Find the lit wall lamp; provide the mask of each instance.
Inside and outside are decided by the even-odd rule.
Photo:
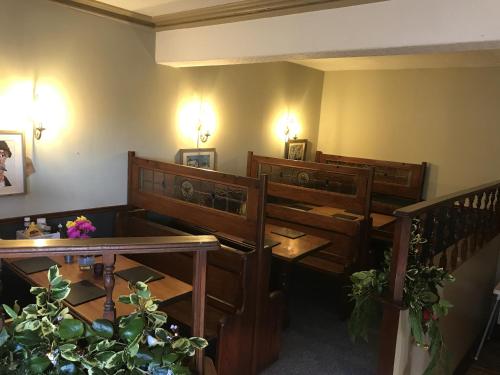
[[[203,143],[207,142],[209,137],[211,135],[209,130],[204,128],[203,124],[201,120],[198,121],[197,130],[197,148],[199,148],[199,141],[201,141]]]
[[[40,140],[42,136],[43,131],[46,130],[43,126],[41,122],[39,122],[37,126],[35,123],[34,133],[34,137],[36,140]]]
[[[285,123],[284,129],[283,130],[286,143],[287,142],[291,139],[297,139],[298,135],[298,125],[297,121],[295,117],[288,114]]]
[[[35,94],[33,99],[34,101],[33,105],[34,107],[32,120],[33,122],[33,135],[36,140],[40,140],[42,136],[43,131],[46,130],[43,126],[43,122],[41,116],[41,104],[37,94]]]

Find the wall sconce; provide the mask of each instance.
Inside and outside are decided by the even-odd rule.
[[[285,140],[287,143],[291,137],[293,139],[295,140],[298,137],[296,132],[295,132],[292,137],[291,134],[292,130],[290,128],[288,124],[286,124],[286,126],[284,130]]]
[[[204,128],[204,127],[201,120],[198,121],[197,130],[197,148],[199,148],[199,141],[201,141],[203,143],[207,142],[207,141],[210,136],[211,135],[209,130]]]
[[[298,130],[299,128],[297,120],[293,115],[287,114],[287,117],[285,121],[285,125],[283,130],[285,141],[286,142],[287,142],[291,139],[295,139],[294,140],[298,138]]]
[[[33,128],[33,135],[35,139],[36,140],[40,140],[42,136],[43,131],[46,130],[43,126],[42,116],[41,115],[42,111],[41,104],[39,99],[38,94],[34,94],[33,101],[33,112],[32,116]]]
[[[39,122],[37,127],[35,123],[34,132],[34,137],[36,140],[40,140],[42,136],[43,131],[46,130],[43,126],[41,122]]]

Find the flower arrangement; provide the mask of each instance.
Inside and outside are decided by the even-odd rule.
[[[93,232],[97,229],[93,226],[91,221],[84,216],[79,216],[73,221],[67,221],[66,225],[68,238],[81,238],[85,239],[86,238],[90,238],[89,233]]]

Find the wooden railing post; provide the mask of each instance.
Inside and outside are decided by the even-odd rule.
[[[206,291],[206,279],[207,253],[203,251],[194,252],[193,273],[193,291],[192,295],[193,315],[193,336],[204,337],[204,323]],[[202,349],[196,351],[195,358],[195,366],[198,374],[203,375],[203,362],[204,352]]]
[[[389,280],[389,291],[387,297],[388,301],[384,304],[381,332],[380,353],[378,368],[378,375],[389,375],[393,373],[394,365],[396,344],[399,324],[399,319],[402,308],[404,283],[405,279],[408,255],[408,252],[412,222],[410,217],[398,217],[394,235],[394,242]]]
[[[256,247],[257,255],[257,268],[255,318],[254,324],[255,324],[252,348],[252,374],[258,373],[259,360],[261,356],[260,347],[260,339],[263,334],[262,327],[264,316],[265,302],[268,296],[269,292],[270,259],[270,254],[264,251],[265,231],[265,212],[268,183],[268,176],[264,174],[260,176],[260,181],[258,209],[258,215],[259,221],[257,224],[258,231]]]
[[[106,300],[104,306],[104,310],[103,317],[111,321],[114,321],[116,317],[116,313],[115,304],[113,300],[113,291],[115,282],[114,275],[114,267],[116,258],[114,253],[104,253],[102,256],[103,260],[104,270],[103,274],[105,293],[106,291]]]

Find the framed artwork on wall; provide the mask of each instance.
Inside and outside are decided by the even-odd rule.
[[[183,165],[206,169],[216,170],[216,148],[200,148],[198,149],[180,149],[179,152],[180,163]]]
[[[25,160],[25,154],[24,137],[23,133],[0,130],[0,196],[19,194],[24,194],[26,191],[25,168],[24,170]]]
[[[307,139],[294,139],[286,142],[285,145],[285,159],[295,160],[299,160],[306,161],[307,143]]]

